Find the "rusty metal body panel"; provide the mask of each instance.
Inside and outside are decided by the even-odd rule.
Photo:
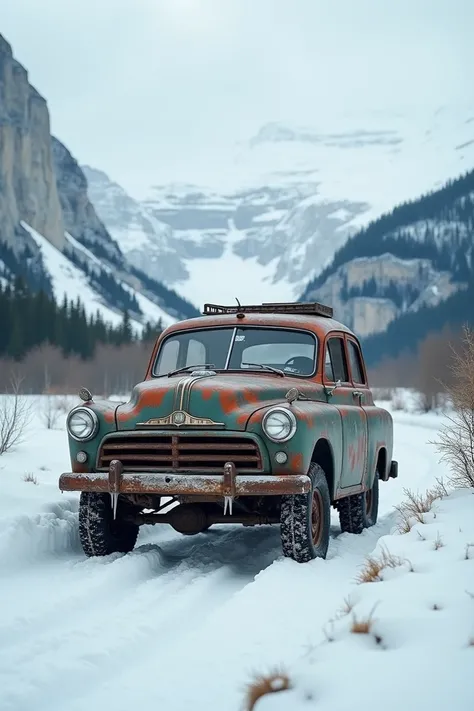
[[[146,493],[168,496],[229,497],[293,494],[306,492],[310,464],[323,444],[331,459],[331,498],[333,503],[339,498],[370,488],[377,469],[381,480],[388,480],[393,450],[393,423],[389,413],[375,406],[362,361],[365,383],[356,384],[350,371],[346,383],[332,382],[326,378],[325,362],[328,338],[340,338],[348,360],[350,340],[359,347],[353,332],[332,318],[290,314],[249,313],[212,315],[180,322],[167,328],[157,340],[143,381],[134,387],[129,401],[124,403],[88,401],[81,406],[93,409],[99,420],[98,432],[90,441],[80,442],[69,436],[72,471],[62,475],[59,485],[63,490],[111,491],[110,467],[116,459],[121,463],[120,481],[114,480],[113,493],[129,494]],[[153,376],[153,369],[157,355],[166,339],[178,333],[223,327],[290,329],[312,333],[317,341],[317,356],[313,375],[306,377],[246,369]],[[285,442],[274,442],[264,431],[264,416],[274,406],[293,412],[297,425],[293,436]],[[297,388],[297,399],[286,398],[288,391]],[[86,462],[77,462],[77,452],[86,453]],[[235,469],[230,477],[228,465]]]

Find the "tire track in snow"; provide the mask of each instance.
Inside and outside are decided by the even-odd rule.
[[[126,556],[116,558],[111,562],[90,560],[72,567],[62,562],[48,567],[45,572],[50,573],[52,598],[49,614],[44,619],[41,606],[34,620],[12,619],[7,634],[2,630],[5,646],[0,651],[0,669],[10,668],[10,674],[1,687],[0,698],[4,696],[2,709],[32,709],[47,703],[49,709],[69,707],[74,694],[80,695],[91,681],[99,682],[105,677],[116,678],[118,658],[121,665],[132,664],[143,652],[144,646],[161,648],[176,629],[191,629],[198,609],[200,621],[217,605],[253,578],[257,571],[273,560],[275,553],[268,545],[268,538],[275,538],[275,530],[260,530],[258,537],[250,531],[224,529],[201,536],[199,541],[180,537],[167,543],[166,547],[147,545]],[[58,603],[64,609],[64,599],[60,599],[68,588],[81,583],[81,578],[91,566],[102,579],[94,591],[87,590],[81,602],[75,592],[71,601],[66,597],[68,613],[55,617],[55,578],[66,575],[68,580],[60,585]],[[253,534],[256,550],[252,565],[248,555],[249,536],[241,534]],[[25,676],[28,680],[26,687],[22,682]]]

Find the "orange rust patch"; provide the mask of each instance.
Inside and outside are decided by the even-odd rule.
[[[243,398],[246,402],[250,404],[254,404],[259,403],[260,399],[256,392],[253,390],[248,389],[244,389],[242,392]]]
[[[204,401],[207,401],[211,399],[213,394],[216,391],[212,388],[208,387],[201,387],[200,392],[201,396]]]
[[[245,425],[246,422],[249,416],[250,415],[246,412],[242,412],[244,413],[239,414],[236,420],[238,425]]]
[[[137,405],[141,407],[159,407],[162,403],[167,390],[165,389],[155,390],[151,389],[140,394]]]
[[[290,467],[291,471],[295,472],[301,471],[303,467],[303,457],[302,453],[295,453],[291,456],[290,461]]]
[[[113,411],[105,411],[103,414],[104,423],[105,422],[109,424],[113,424],[115,421],[115,412]]]
[[[71,462],[71,467],[73,472],[76,473],[87,473],[90,467],[87,463],[80,463],[76,461],[78,460],[72,459]]]
[[[219,394],[219,399],[222,409],[225,414],[229,414],[238,408],[238,404],[237,397],[235,393],[231,391],[221,391]]]
[[[131,403],[123,405],[123,409],[118,411],[117,418],[120,422],[123,422],[138,416],[143,409],[149,407],[159,407],[163,400],[167,391],[166,389],[161,390],[149,389],[150,390],[139,391],[137,402],[131,407]]]

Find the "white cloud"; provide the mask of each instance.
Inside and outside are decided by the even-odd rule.
[[[80,160],[104,169],[130,189],[140,189],[152,182],[192,177],[201,163],[208,166],[216,155],[220,157],[229,140],[244,139],[266,120],[291,120],[306,124],[316,124],[321,113],[346,109],[375,108],[410,110],[472,98],[472,78],[469,73],[474,61],[474,48],[470,34],[474,21],[474,5],[471,0],[357,0],[134,0],[16,0],[2,7],[2,32],[12,44],[16,56],[29,70],[31,80],[49,101],[53,130]]]

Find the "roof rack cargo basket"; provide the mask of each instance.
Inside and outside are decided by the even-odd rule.
[[[263,303],[260,305],[236,305],[228,306],[206,303],[204,306],[203,315],[233,314],[242,313],[294,314],[303,315],[321,316],[331,318],[333,317],[333,308],[316,302],[309,303]]]

